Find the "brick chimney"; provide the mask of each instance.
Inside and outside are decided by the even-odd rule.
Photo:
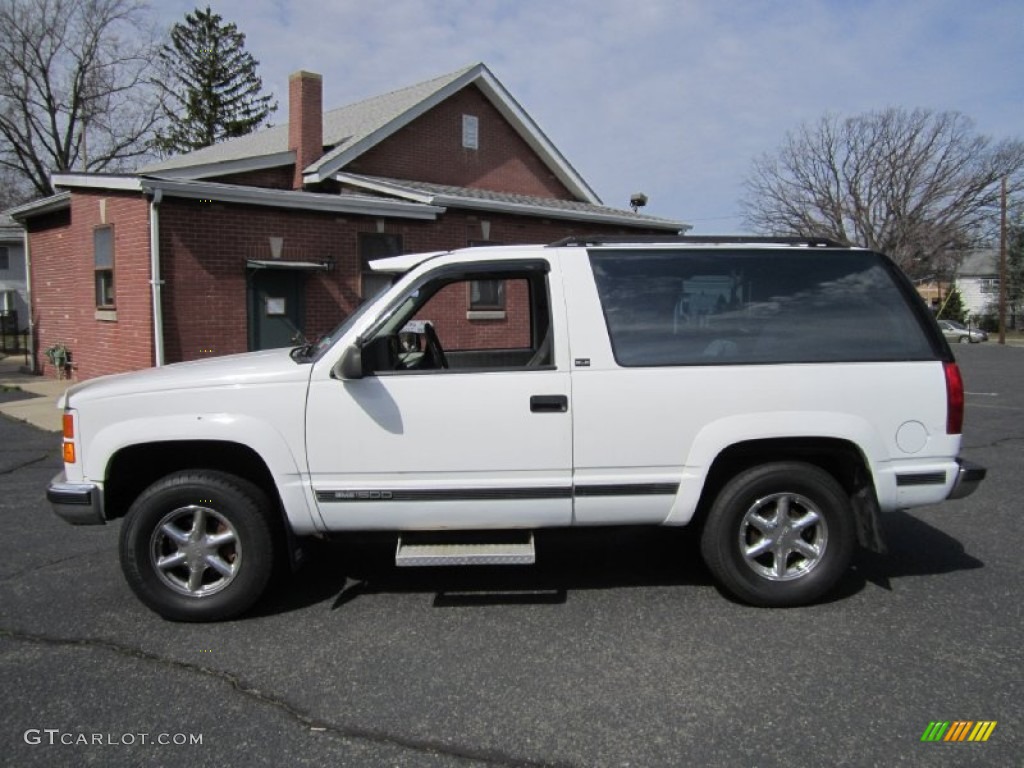
[[[322,75],[310,72],[299,71],[289,76],[289,149],[296,152],[296,163],[293,181],[293,189],[301,189],[303,185],[303,169],[322,156],[323,148]]]

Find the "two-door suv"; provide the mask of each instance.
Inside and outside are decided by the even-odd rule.
[[[489,247],[389,258],[372,267],[394,277],[391,285],[314,344],[190,362],[89,381],[72,387],[63,398],[65,471],[51,483],[47,496],[58,514],[73,524],[95,524],[121,517],[120,558],[125,577],[141,601],[165,617],[182,620],[218,620],[242,613],[260,597],[281,554],[294,558],[303,537],[370,531],[394,534],[397,565],[532,563],[537,529],[628,525],[695,526],[705,562],[724,591],[755,606],[790,606],[812,602],[837,584],[857,544],[879,550],[881,513],[966,496],[984,477],[984,469],[959,460],[963,407],[961,374],[936,323],[903,274],[882,254],[823,241],[725,238],[575,238],[547,246]]]

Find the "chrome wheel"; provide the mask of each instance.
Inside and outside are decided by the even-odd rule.
[[[159,579],[177,593],[191,597],[202,597],[214,594],[224,589],[234,580],[241,562],[242,551],[238,533],[226,517],[212,509],[197,505],[190,505],[174,509],[163,517],[153,530],[150,549],[151,564]]]
[[[776,493],[756,500],[743,516],[739,531],[739,544],[745,563],[759,575],[772,581],[786,581],[802,577],[818,565],[824,556],[828,540],[828,529],[824,517],[814,503],[804,496],[793,493]]]
[[[818,466],[798,461],[780,461],[756,465],[740,472],[725,483],[708,512],[701,538],[701,551],[705,561],[721,587],[733,596],[753,605],[774,607],[805,605],[819,598],[833,587],[842,576],[850,561],[856,539],[853,510],[849,494],[833,475]]]

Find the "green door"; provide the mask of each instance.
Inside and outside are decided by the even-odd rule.
[[[251,272],[249,318],[249,350],[259,350],[279,347],[296,346],[304,322],[303,309],[304,283],[305,275],[302,271],[277,269],[259,269]]]

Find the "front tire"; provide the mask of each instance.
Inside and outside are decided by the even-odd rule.
[[[701,539],[701,551],[705,562],[722,588],[737,599],[755,606],[778,607],[803,605],[812,602],[830,590],[845,572],[852,556],[855,533],[851,503],[845,491],[831,475],[816,466],[799,462],[780,462],[757,466],[742,472],[726,484],[714,502],[704,526]]]
[[[152,484],[132,503],[120,532],[120,556],[122,569],[130,587],[143,603],[166,619],[182,621],[213,621],[233,618],[251,607],[265,591],[275,562],[275,543],[270,521],[272,512],[267,495],[250,482],[220,471],[187,470],[173,473]]]

